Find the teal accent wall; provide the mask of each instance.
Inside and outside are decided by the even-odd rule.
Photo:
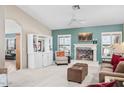
[[[108,32],[121,31],[122,33],[123,29],[123,25],[122,24],[118,24],[116,25],[111,25],[101,26],[87,27],[76,28],[70,29],[66,29],[54,30],[52,31],[53,41],[53,51],[55,52],[57,49],[57,37],[58,35],[62,35],[71,34],[71,38],[72,36],[71,41],[71,58],[74,59],[74,44],[77,44],[86,43],[84,44],[89,43],[93,43],[91,42],[80,42],[78,39],[78,34],[81,32],[92,32],[93,34],[93,39],[97,39],[97,59],[100,63],[102,59],[101,58],[101,33],[104,32]]]

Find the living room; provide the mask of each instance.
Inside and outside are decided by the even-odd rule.
[[[0,14],[1,13],[0,19],[2,23],[0,25],[2,29],[0,33],[0,46],[1,54],[0,58],[1,62],[0,65],[0,71],[1,79],[0,77],[1,86],[16,87],[124,87],[124,59],[123,55],[124,51],[124,6],[120,5],[112,5],[114,6],[106,5],[102,6],[102,5],[45,5],[7,5],[5,6],[1,6]],[[18,60],[19,64],[19,68],[11,72],[5,64],[5,55],[6,55],[4,43],[5,39],[4,35],[6,34],[4,28],[5,24],[2,20],[7,20],[11,21],[15,23],[20,27],[21,31],[21,36],[19,40],[19,51],[20,51]],[[17,53],[18,50],[14,51]]]

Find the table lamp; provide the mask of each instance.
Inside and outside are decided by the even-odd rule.
[[[124,41],[123,43],[116,45],[114,45],[114,53],[120,54],[123,55],[124,53]]]

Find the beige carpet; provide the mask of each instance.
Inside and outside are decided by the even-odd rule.
[[[88,62],[89,67],[88,70],[88,75],[82,83],[82,84],[72,82],[68,82],[67,79],[67,68],[72,65],[73,64],[71,64],[67,66],[68,65],[59,65],[61,66],[53,65],[43,68],[39,69],[25,69],[13,72],[8,74],[8,86],[17,87],[72,87],[85,86],[92,83],[97,83],[98,81],[98,76],[99,68],[98,64],[91,62],[93,63]]]
[[[8,73],[15,72],[16,70],[16,60],[5,60],[5,68],[9,69],[8,70]]]

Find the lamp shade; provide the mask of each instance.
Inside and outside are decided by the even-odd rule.
[[[123,54],[124,52],[124,43],[119,44],[117,45],[118,44],[114,45],[114,53],[116,53]]]

